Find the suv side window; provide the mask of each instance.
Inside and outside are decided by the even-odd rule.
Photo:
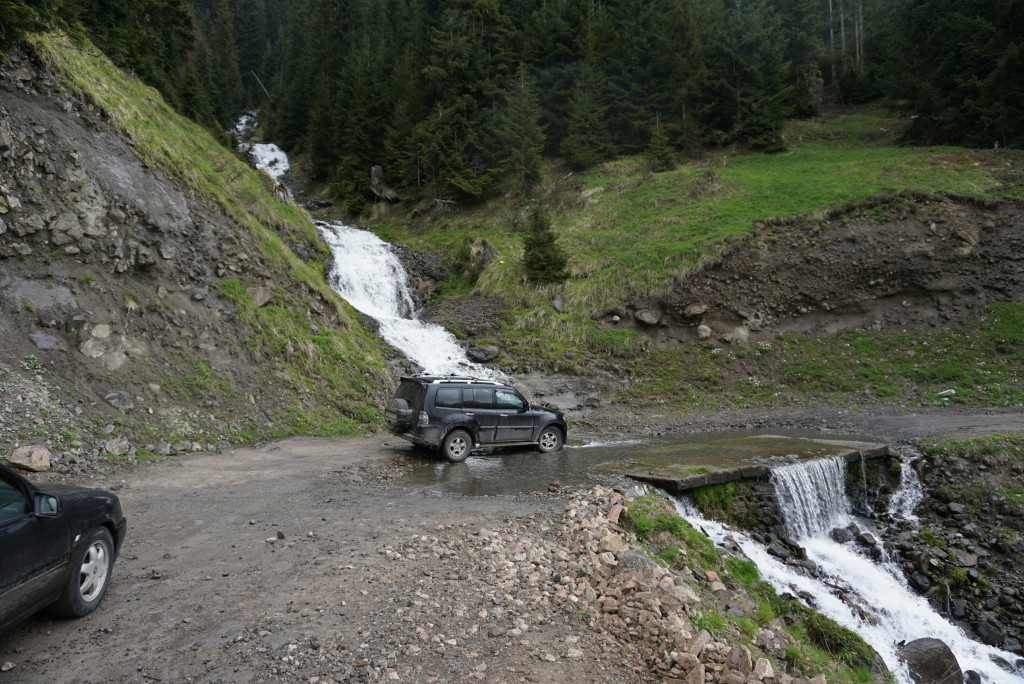
[[[525,409],[526,403],[517,393],[511,390],[506,390],[500,389],[496,391],[497,408],[504,410],[512,410],[517,411]]]
[[[0,524],[21,517],[29,511],[29,503],[28,499],[21,489],[0,474]]]
[[[435,406],[439,408],[461,408],[460,390],[457,388],[452,388],[438,388],[435,400]]]
[[[463,388],[463,405],[465,408],[482,409],[490,409],[494,407],[493,393],[493,389],[483,388]]]

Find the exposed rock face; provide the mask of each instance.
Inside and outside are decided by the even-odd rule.
[[[255,293],[256,305],[268,303],[271,291],[279,294],[280,303],[307,318],[311,329],[337,328],[338,317],[312,289],[298,283],[266,258],[251,232],[184,184],[141,162],[130,142],[110,124],[106,113],[65,89],[56,78],[24,54],[12,52],[10,64],[0,64],[0,397],[0,445],[16,440],[19,423],[30,409],[48,434],[89,430],[96,439],[114,421],[153,435],[188,435],[203,444],[242,425],[265,426],[290,402],[280,364],[264,367],[261,354],[247,338],[248,329],[238,316],[237,299],[221,295],[224,283],[233,280]],[[291,347],[280,352],[292,359],[313,351]],[[105,398],[115,386],[127,392],[109,403]],[[146,392],[149,385],[165,387],[164,393]]]
[[[956,658],[947,645],[939,639],[931,638],[922,638],[907,643],[900,648],[899,655],[907,664],[915,684],[963,684],[963,674]]]
[[[929,598],[936,610],[945,614],[982,642],[1024,657],[1024,541],[1019,537],[1024,530],[1024,508],[1004,496],[1005,491],[1024,486],[1024,465],[1020,461],[1020,447],[1007,442],[1004,447],[985,454],[962,454],[955,451],[936,455],[926,455],[916,463],[927,495],[915,511],[920,519],[919,530],[903,529],[892,540],[905,573],[915,588]]]

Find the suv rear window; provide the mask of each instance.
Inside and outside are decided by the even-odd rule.
[[[395,396],[398,398],[405,399],[409,404],[409,406],[418,410],[422,410],[422,397],[424,393],[424,387],[416,382],[408,380],[403,380],[400,384]]]

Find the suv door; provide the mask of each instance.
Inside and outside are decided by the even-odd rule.
[[[494,405],[494,388],[474,387],[467,387],[462,389],[462,405],[466,415],[478,425],[478,434],[477,439],[480,444],[490,444],[496,441],[496,430],[498,422],[498,413]]]
[[[527,401],[513,389],[502,388],[495,391],[495,402],[498,409],[498,419],[497,442],[531,442],[536,426],[536,416],[530,411]]]
[[[40,517],[35,515],[30,492],[18,481],[0,471],[0,546],[4,551],[0,555],[0,627],[9,622],[25,617],[40,608],[52,598],[56,598],[66,579],[67,565],[70,558],[70,541],[66,521],[62,515],[55,517]]]

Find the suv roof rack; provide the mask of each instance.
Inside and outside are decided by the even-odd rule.
[[[418,374],[411,377],[415,379],[428,382],[431,384],[442,384],[446,383],[461,384],[477,384],[501,386],[505,384],[494,380],[455,375],[439,376],[428,374]]]

